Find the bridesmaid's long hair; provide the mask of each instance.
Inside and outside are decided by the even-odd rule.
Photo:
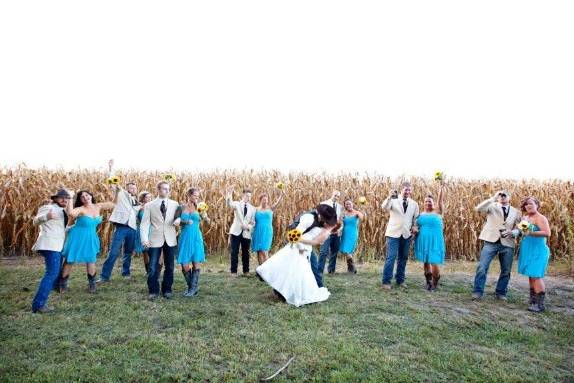
[[[97,203],[95,198],[93,194],[89,191],[85,190],[81,190],[76,193],[76,198],[74,204],[74,208],[80,207],[83,206],[81,199],[82,194],[85,193],[91,196],[92,201],[93,205]]]

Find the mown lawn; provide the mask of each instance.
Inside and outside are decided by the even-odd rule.
[[[204,267],[199,297],[181,298],[184,285],[181,273],[176,273],[174,300],[147,301],[144,273],[140,260],[136,258],[134,278],[123,280],[115,270],[112,282],[101,287],[95,295],[87,294],[85,269],[75,269],[70,280],[71,291],[64,295],[52,294],[50,303],[57,311],[46,315],[31,314],[30,303],[44,268],[40,262],[27,260],[3,260],[0,265],[0,376],[2,381],[92,381],[96,382],[199,381],[255,381],[271,375],[293,357],[293,362],[272,381],[394,381],[469,381],[474,382],[497,381],[574,381],[574,282],[565,278],[550,278],[548,282],[548,312],[541,315],[526,312],[527,291],[524,278],[514,273],[508,304],[497,302],[490,296],[478,303],[470,300],[471,273],[468,266],[452,264],[444,271],[441,291],[431,294],[421,288],[423,281],[419,265],[409,265],[408,290],[384,292],[379,287],[379,264],[364,265],[354,277],[343,273],[325,277],[332,296],[327,302],[296,308],[275,300],[266,285],[254,277],[229,278],[222,263],[212,262]],[[489,278],[489,293],[494,289]]]

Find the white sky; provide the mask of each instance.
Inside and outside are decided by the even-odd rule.
[[[505,177],[572,178],[574,106],[574,2],[570,1],[269,1],[42,1],[3,1],[0,6],[0,163],[7,166],[22,161],[31,166],[103,167],[109,157],[115,157],[117,166],[147,169],[272,168],[283,170],[329,171],[366,170],[391,175],[406,174],[429,175],[438,168],[455,177]]]

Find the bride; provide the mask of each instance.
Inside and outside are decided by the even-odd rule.
[[[296,228],[303,233],[300,240],[293,244],[288,244],[256,269],[257,274],[289,303],[297,307],[303,305],[327,300],[330,294],[326,287],[318,287],[310,262],[313,246],[322,244],[332,232],[337,230],[336,211],[330,206],[322,204],[311,211],[302,215]]]

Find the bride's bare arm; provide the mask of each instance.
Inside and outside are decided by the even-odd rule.
[[[331,233],[331,229],[323,229],[321,233],[316,237],[313,239],[309,239],[301,238],[299,242],[303,244],[305,244],[313,246],[319,245],[323,243]]]

